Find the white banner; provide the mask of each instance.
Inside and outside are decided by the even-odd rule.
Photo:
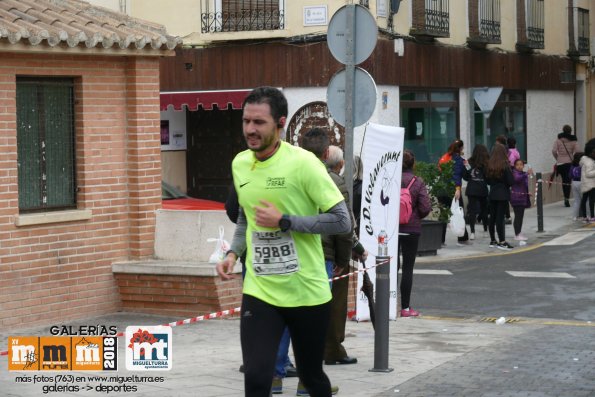
[[[365,138],[362,155],[363,167],[362,200],[360,218],[360,241],[370,254],[366,263],[367,267],[375,264],[375,257],[378,253],[378,243],[377,236],[383,230],[388,234],[388,254],[391,258],[390,263],[390,319],[397,319],[397,263],[401,180],[402,172],[402,156],[404,137],[404,129],[400,127],[388,126],[370,123],[366,129]],[[369,308],[367,299],[361,291],[363,279],[363,273],[358,273],[358,280],[356,306],[356,321],[369,320]],[[368,271],[371,281],[375,284],[376,274],[374,269]]]

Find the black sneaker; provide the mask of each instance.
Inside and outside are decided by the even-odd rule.
[[[497,248],[502,250],[509,251],[513,249],[513,246],[512,246],[508,243],[505,241],[504,241],[497,244]]]
[[[498,244],[496,241],[492,240],[489,244],[489,247],[492,248],[496,248]]]
[[[570,207],[570,204],[568,199],[565,199],[564,202],[565,207]]]

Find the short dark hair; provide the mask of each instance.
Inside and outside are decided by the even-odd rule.
[[[415,156],[413,152],[411,150],[405,149],[403,152],[402,166],[402,170],[409,170],[413,169],[415,162]]]
[[[302,148],[309,151],[313,153],[320,159],[328,148],[330,144],[327,131],[320,128],[313,128],[308,131],[304,135],[302,139]]]
[[[562,131],[563,129],[563,132],[567,134],[571,134],[572,132],[572,127],[569,125],[564,125]]]
[[[268,86],[261,86],[252,90],[244,100],[242,107],[243,109],[246,104],[260,104],[265,103],[270,106],[271,115],[275,123],[279,123],[280,117],[287,117],[288,113],[288,106],[286,98],[280,90],[276,88]]]
[[[579,166],[580,165],[580,161],[583,156],[584,156],[584,152],[576,152],[573,157],[572,164],[572,165],[577,166]]]
[[[590,140],[585,144],[584,154],[589,157],[595,160],[595,138],[594,138]]]
[[[506,135],[502,134],[500,135],[498,135],[495,140],[496,142],[501,144],[505,146],[505,147],[509,147],[507,145],[507,139]]]
[[[507,139],[507,144],[508,148],[512,148],[511,149],[516,147],[516,142],[517,142],[515,138],[511,136],[510,135]]]

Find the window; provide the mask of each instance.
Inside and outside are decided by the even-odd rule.
[[[73,99],[73,81],[69,79],[51,79],[17,78],[16,100],[17,104],[17,142],[19,197],[19,208],[21,212],[45,211],[76,207],[75,181]]]
[[[412,0],[412,25],[410,34],[424,40],[431,39],[438,37],[449,37],[449,0]]]
[[[504,135],[507,137],[511,136],[516,139],[516,147],[521,155],[522,160],[527,158],[526,132],[526,101],[524,92],[504,90],[501,94],[492,111],[488,119],[485,118],[477,104],[475,104],[475,131],[473,144],[484,144],[490,151],[494,144],[497,136]]]
[[[526,29],[527,39],[531,48],[544,48],[544,0],[526,0]]]
[[[578,21],[577,26],[577,36],[578,50],[580,55],[589,55],[590,51],[589,26],[589,10],[578,8],[577,11],[577,17]]]
[[[425,26],[428,31],[436,32],[439,35],[449,36],[449,7],[448,0],[425,0]]]
[[[413,151],[417,161],[436,162],[447,149],[449,144],[457,138],[458,124],[458,108],[457,91],[451,90],[424,91],[409,89],[402,89],[400,98],[401,116],[401,123],[405,130],[405,140],[404,147]]]
[[[500,24],[500,0],[479,0],[479,8],[478,12],[479,22],[479,35],[487,40],[499,42],[501,37]]]
[[[201,17],[202,21],[201,28],[201,33],[228,32],[271,30],[280,30],[284,29],[284,0],[201,0]]]

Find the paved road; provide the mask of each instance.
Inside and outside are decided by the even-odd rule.
[[[579,240],[572,245],[542,245],[537,248],[511,254],[451,261],[438,264],[416,264],[416,270],[430,272],[434,270],[447,271],[452,275],[415,274],[412,306],[427,314],[445,316],[526,317],[584,321],[595,320],[595,231],[587,230],[566,235],[558,240],[563,243]],[[500,251],[494,250],[495,255]]]
[[[438,397],[493,397],[497,396],[524,397],[595,397],[595,312],[595,236],[591,229],[566,234],[534,249],[512,254],[419,265],[414,284],[416,306],[427,316],[455,316],[488,320],[502,316],[519,321],[502,327],[516,326],[525,331],[487,346],[480,346],[381,393],[377,396]]]
[[[432,369],[378,395],[385,397],[497,397],[591,397],[595,395],[595,378],[594,374],[595,352],[595,330],[591,327],[550,326],[527,332],[505,341],[478,348]]]

